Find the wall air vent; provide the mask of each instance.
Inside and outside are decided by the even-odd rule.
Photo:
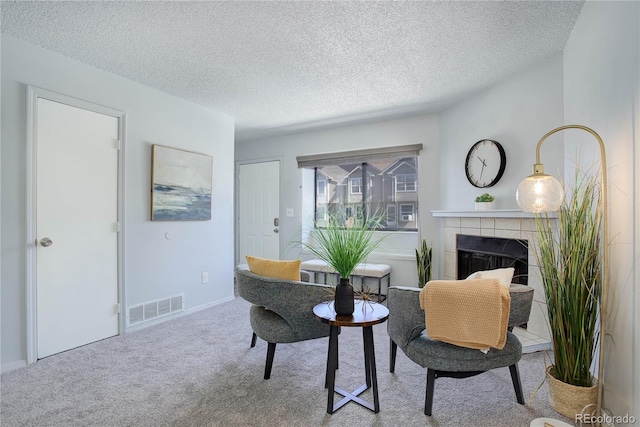
[[[153,303],[148,303],[144,305],[144,318],[145,320],[157,317],[158,315],[158,303],[156,302],[151,302]]]
[[[182,296],[179,296],[171,298],[171,311],[181,311],[183,308],[183,300]]]
[[[183,311],[183,294],[143,303],[128,307],[127,317],[128,325],[134,325],[171,314],[176,312]]]
[[[129,324],[133,324],[141,322],[144,320],[144,314],[143,307],[141,304],[140,306],[136,306],[129,309]]]

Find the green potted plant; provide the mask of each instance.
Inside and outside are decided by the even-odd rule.
[[[485,193],[475,198],[475,209],[478,210],[489,210],[493,209],[493,202],[496,198],[488,193]]]
[[[535,253],[539,266],[546,299],[553,346],[554,363],[547,368],[550,403],[558,412],[572,419],[591,405],[595,408],[597,397],[597,384],[589,371],[597,351],[600,337],[598,324],[599,314],[599,303],[602,291],[602,280],[601,199],[595,180],[576,175],[575,184],[568,198],[561,207],[558,215],[557,228],[548,216],[536,217],[538,244]]]
[[[418,277],[418,285],[421,289],[429,281],[431,280],[432,260],[432,246],[428,245],[426,239],[423,239],[421,247],[415,251],[416,253],[416,258]]]
[[[380,220],[378,216],[374,215],[368,218],[359,218],[347,217],[344,213],[346,209],[339,209],[337,213],[331,214],[321,228],[316,222],[310,233],[310,242],[299,242],[303,247],[328,264],[340,275],[340,280],[335,289],[334,309],[338,315],[352,315],[354,308],[354,290],[349,281],[349,277],[358,264],[364,261],[381,243],[386,236],[376,233]]]

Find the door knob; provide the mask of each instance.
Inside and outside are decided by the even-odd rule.
[[[50,238],[46,237],[40,240],[40,245],[44,247],[48,247],[52,245],[53,243],[53,242]]]
[[[272,231],[275,233],[279,233],[279,228],[278,230],[277,228]]]

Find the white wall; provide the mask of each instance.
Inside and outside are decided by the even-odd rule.
[[[433,115],[423,115],[413,117],[356,125],[336,127],[331,129],[302,132],[295,134],[237,143],[235,154],[237,163],[248,163],[256,161],[277,159],[281,160],[281,199],[280,212],[281,224],[280,231],[282,258],[310,258],[301,253],[299,248],[288,246],[289,241],[300,240],[302,225],[308,225],[311,216],[302,212],[303,202],[302,191],[303,171],[297,168],[296,156],[303,155],[381,147],[422,143],[424,147],[419,158],[419,212],[422,235],[429,243],[435,243],[438,223],[430,216],[430,211],[438,208],[440,186],[437,179],[438,161],[438,132],[437,117]],[[373,255],[368,259],[372,262],[382,261],[392,266],[392,285],[414,286],[417,281],[414,250],[418,244],[418,233],[393,233],[397,238],[385,241],[384,255]],[[295,216],[291,218],[285,216],[285,208],[294,208]],[[305,173],[306,183],[313,174]],[[312,183],[309,191],[313,191]]]
[[[586,2],[564,51],[564,111],[566,124],[581,124],[592,128],[603,138],[606,148],[609,189],[610,265],[609,312],[605,360],[605,385],[604,406],[617,415],[629,414],[640,420],[640,371],[637,364],[640,359],[640,287],[639,272],[640,204],[638,187],[640,130],[640,4],[636,2]],[[579,157],[581,168],[599,163],[598,144],[588,133],[572,130],[563,132],[565,136],[567,158],[566,175],[570,178],[574,159]]]
[[[22,366],[26,360],[26,219],[26,117],[27,85],[32,85],[126,112],[125,155],[125,294],[127,306],[184,292],[187,311],[233,298],[233,190],[234,122],[231,117],[204,108],[7,36],[2,36],[2,90],[1,203],[2,211],[1,310],[1,354],[3,371]],[[212,221],[201,222],[153,222],[149,221],[151,144],[159,144],[213,155],[214,161]],[[200,273],[206,271],[212,279],[208,285],[200,285]],[[164,239],[166,231],[172,234],[171,240]]]
[[[438,181],[441,186],[440,210],[473,210],[475,197],[487,191],[496,197],[494,204],[496,209],[518,209],[515,196],[517,186],[523,178],[529,175],[535,159],[535,146],[539,139],[548,131],[563,124],[562,95],[562,56],[558,55],[545,63],[519,74],[449,108],[440,115],[440,164],[448,166],[440,168]],[[492,187],[485,189],[476,188],[468,182],[464,171],[466,155],[473,144],[481,139],[492,139],[498,141],[505,149],[507,162],[504,174],[500,181]],[[554,174],[562,168],[562,138],[557,144],[547,143],[542,152],[542,159],[547,173]]]
[[[519,209],[515,197],[517,187],[521,180],[532,173],[532,166],[535,162],[535,148],[538,141],[546,132],[563,124],[562,75],[562,55],[557,55],[545,63],[516,75],[446,110],[439,115],[440,145],[440,165],[448,165],[439,169],[438,181],[441,188],[439,210],[474,210],[474,198],[486,191],[495,196],[495,209]],[[505,150],[507,163],[504,174],[500,181],[492,187],[484,189],[474,187],[467,180],[464,169],[466,156],[472,145],[482,139],[492,139],[500,142]],[[551,137],[542,149],[541,160],[545,165],[546,172],[562,178],[563,138]],[[440,229],[441,247],[444,247],[444,218]],[[438,257],[440,271],[444,271],[444,255]]]

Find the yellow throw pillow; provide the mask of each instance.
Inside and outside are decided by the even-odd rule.
[[[246,258],[250,271],[258,275],[280,279],[300,281],[300,268],[301,260],[273,260],[250,256],[246,256]]]

